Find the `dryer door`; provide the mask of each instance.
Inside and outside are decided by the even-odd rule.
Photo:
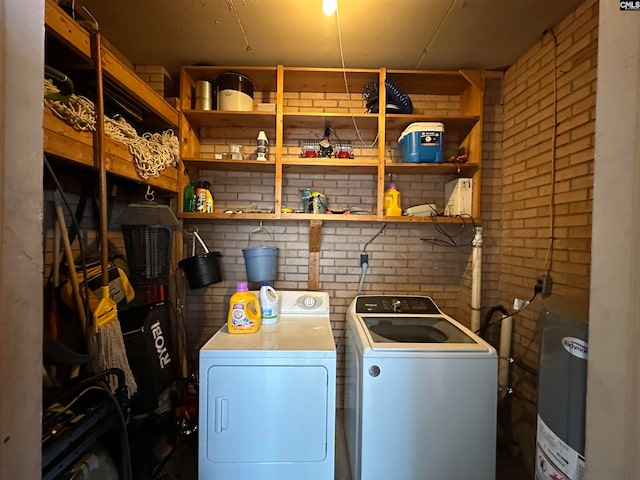
[[[245,365],[241,366],[212,366],[207,370],[206,447],[207,459],[211,462],[238,462],[247,463],[278,462],[307,462],[322,461],[327,455],[328,383],[328,371],[324,366],[264,365]]]

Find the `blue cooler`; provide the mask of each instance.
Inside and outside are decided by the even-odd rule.
[[[443,150],[444,142],[444,127],[442,123],[434,122],[417,122],[409,125],[402,133],[398,141],[401,149],[401,161],[407,163],[442,163],[444,160]]]

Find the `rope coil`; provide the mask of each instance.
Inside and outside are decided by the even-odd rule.
[[[161,133],[145,133],[140,137],[137,132],[123,117],[113,119],[105,116],[105,134],[112,139],[127,145],[134,159],[134,165],[139,176],[145,180],[151,177],[157,178],[164,169],[177,166],[179,157],[179,141],[171,128]],[[44,102],[54,115],[73,127],[76,131],[95,131],[95,114],[94,103],[88,98],[73,94],[66,98],[60,97],[58,89],[51,80],[44,78]]]

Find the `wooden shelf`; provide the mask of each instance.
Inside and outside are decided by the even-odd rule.
[[[146,83],[131,70],[109,49],[102,46],[102,60],[105,79],[125,92],[133,99],[139,108],[157,117],[161,121],[153,123],[159,125],[164,122],[166,128],[178,129],[179,123],[179,112],[161,97]],[[68,48],[87,62],[87,66],[91,66],[91,45],[90,34],[73,19],[60,7],[52,0],[46,0],[45,9],[45,22],[47,33],[54,36]]]
[[[228,214],[222,213],[212,213],[210,214],[204,213],[181,212],[177,214],[178,218],[202,221],[207,220],[278,220],[278,216],[274,213],[232,213]]]
[[[346,214],[316,214],[294,213],[285,213],[281,214],[281,220],[306,220],[311,221],[311,220],[334,221],[366,221],[370,222],[378,220],[378,216],[374,215]]]
[[[470,175],[479,170],[479,165],[468,163],[450,163],[386,163],[384,167],[387,174],[402,174],[435,175],[457,174]]]
[[[316,112],[283,112],[283,119],[285,131],[292,128],[302,128],[317,129],[329,126],[337,130],[346,129],[352,129],[355,122],[359,129],[372,130],[377,130],[378,118],[378,114],[352,113]]]
[[[373,159],[369,161],[356,161],[353,159],[317,158],[304,158],[286,157],[282,159],[283,172],[288,173],[330,174],[376,174],[378,166],[377,160]]]
[[[361,92],[364,85],[370,82],[378,83],[380,78],[380,70],[376,69],[347,69],[344,71],[339,68],[316,68],[294,67],[284,67],[284,92],[313,92],[336,93],[347,93],[356,94]]]
[[[471,219],[467,217],[451,216],[437,216],[433,217],[427,216],[383,216],[383,222],[410,223],[427,223],[431,224],[435,223],[442,224],[471,224]],[[473,218],[474,225],[479,225],[481,220]]]
[[[105,84],[122,95],[143,113],[145,131],[173,129],[178,134],[179,112],[159,95],[106,46],[109,42],[105,41],[101,48],[102,66]],[[57,59],[64,59],[71,63],[78,78],[84,78],[93,68],[90,33],[71,17],[54,0],[45,0],[45,22],[48,44]],[[44,152],[51,155],[78,165],[96,169],[93,148],[93,134],[89,132],[79,132],[52,113],[46,106],[43,115]],[[139,176],[134,165],[134,159],[127,146],[105,136],[105,165],[108,174],[156,187],[175,194],[178,190],[178,172],[176,168],[167,168],[160,172],[157,178],[151,177],[145,180]]]
[[[43,152],[94,169],[99,167],[94,163],[93,144],[93,133],[77,131],[52,113],[46,106],[43,113]],[[161,172],[158,178],[151,177],[145,181],[138,175],[134,164],[134,160],[127,146],[110,138],[105,137],[105,165],[108,173],[133,181],[150,185],[171,192],[177,192],[177,168],[167,168]]]
[[[276,116],[275,112],[244,111],[232,112],[213,110],[183,110],[183,113],[190,123],[192,127],[209,127],[246,130],[249,129],[275,129]],[[229,131],[225,134],[231,138],[240,138],[233,131]]]
[[[274,206],[277,211],[281,207],[288,174],[313,175],[371,175],[375,184],[371,191],[373,209],[381,213],[384,199],[385,175],[441,176],[427,181],[443,184],[455,176],[472,177],[474,186],[472,210],[474,217],[479,217],[481,181],[484,72],[475,70],[423,71],[405,70],[321,68],[279,66],[261,71],[258,67],[183,67],[181,90],[183,107],[191,105],[196,80],[211,79],[223,71],[236,71],[261,84],[269,99],[276,104],[277,112],[199,112],[183,110],[186,127],[181,130],[183,151],[190,154],[184,160],[189,169],[180,180],[182,185],[191,178],[197,180],[199,171],[208,168],[219,170],[275,173]],[[444,125],[445,160],[463,150],[468,156],[468,163],[423,164],[386,162],[390,158],[399,159],[397,141],[402,131],[409,125],[417,122],[438,122]],[[344,131],[344,140],[351,141],[355,138],[354,123],[366,138],[378,139],[377,145],[362,147],[355,159],[313,158],[298,157],[296,145],[306,140],[310,131],[317,132],[329,126],[337,132]],[[200,137],[207,138],[207,150],[211,143],[223,145],[234,139],[254,139],[257,130],[266,130],[270,142],[269,151],[275,163],[223,161],[210,162],[196,159],[201,148]],[[363,87],[370,83],[380,86],[387,80],[393,81],[414,100],[414,114],[364,113],[366,106],[361,94]],[[428,223],[462,223],[463,219],[444,217],[385,217],[380,213],[369,215],[310,215],[297,213],[287,214],[275,212],[275,219],[297,220],[374,221]],[[379,103],[383,103],[388,89],[380,90]],[[235,215],[221,217],[215,215],[209,218],[242,218]]]
[[[218,75],[227,72],[232,72],[239,73],[247,77],[251,80],[254,87],[254,91],[265,92],[275,92],[277,88],[277,67],[273,66],[185,66],[182,70],[187,73],[193,82],[201,80],[206,80],[211,81],[215,86],[215,81]]]
[[[191,166],[201,170],[228,171],[238,171],[259,172],[266,173],[275,171],[275,163],[271,161],[244,160],[208,159],[188,157],[183,157],[182,160],[187,166]]]
[[[350,214],[316,214],[294,213],[283,213],[279,214],[271,213],[238,213],[234,214],[216,213],[211,214],[182,212],[177,215],[180,219],[198,221],[234,220],[283,221],[296,221],[363,222],[410,223],[433,224],[433,223],[444,224],[470,224],[472,219],[460,217],[447,217],[443,216],[431,217],[407,216],[385,216]],[[480,220],[474,218],[474,224],[479,226]]]
[[[449,95],[461,95],[469,86],[469,82],[465,76],[461,71],[451,70],[447,71],[427,70],[418,71],[416,70],[387,70],[387,78],[393,81],[408,94]]]
[[[446,138],[456,138],[461,139],[465,138],[481,118],[477,116],[436,117],[434,116],[409,114],[387,114],[386,119],[386,129],[388,140],[397,140],[404,129],[412,123],[417,122],[438,122],[443,123]]]

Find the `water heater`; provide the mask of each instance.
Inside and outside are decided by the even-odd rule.
[[[535,476],[536,480],[551,480],[558,479],[577,480],[583,478],[585,462],[584,452],[585,442],[585,415],[587,376],[588,338],[588,299],[562,298],[544,302],[540,317],[542,336],[539,369],[537,429]]]

